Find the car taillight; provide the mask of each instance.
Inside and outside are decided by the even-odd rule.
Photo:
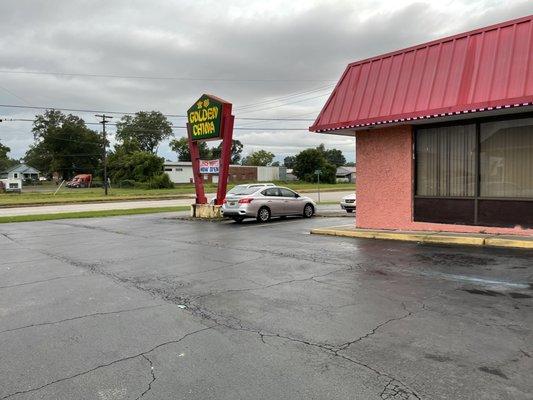
[[[225,199],[223,202],[223,204],[227,204],[227,200]]]
[[[243,199],[239,199],[238,203],[241,204],[247,204],[251,203],[253,199],[251,198],[241,198]]]

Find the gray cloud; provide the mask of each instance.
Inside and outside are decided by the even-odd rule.
[[[33,75],[0,74],[0,103],[132,111],[143,109],[157,109],[167,113],[182,114],[201,93],[209,92],[232,101],[236,107],[297,92],[312,90],[335,82],[349,62],[430,40],[446,35],[529,14],[533,11],[533,4],[529,1],[497,2],[492,0],[435,2],[385,1],[241,1],[225,2],[203,1],[84,1],[80,0],[36,2],[29,0],[5,0],[0,3],[0,70],[76,72],[98,74],[227,79],[222,81],[208,80],[159,80]],[[321,142],[341,148],[351,159],[354,148],[353,140],[332,136],[318,136],[305,132],[257,130],[258,132],[236,131],[234,136],[245,143],[245,152],[264,147],[281,157]],[[269,103],[256,107],[262,111],[241,110],[242,116],[275,117],[301,116],[314,119],[327,97],[326,90],[276,103]],[[0,123],[0,140],[12,148],[12,156],[21,157],[31,142],[30,123]],[[240,126],[267,128],[307,128],[309,122],[241,122]],[[34,112],[0,108],[0,116],[33,118]],[[174,158],[164,143],[159,152],[168,158]],[[88,121],[95,121],[91,113],[81,115]],[[172,119],[175,124],[182,125],[184,120]],[[183,130],[177,130],[175,135],[184,135]]]

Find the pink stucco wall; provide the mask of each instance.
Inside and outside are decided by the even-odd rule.
[[[357,143],[356,147],[357,163],[357,204],[356,227],[361,228],[402,230],[464,232],[473,233],[533,235],[533,229],[511,228],[501,228],[417,222],[413,221],[413,205],[412,201],[413,179],[414,173],[412,128],[408,126],[393,127],[357,132]]]

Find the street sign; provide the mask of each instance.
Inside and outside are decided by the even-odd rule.
[[[319,169],[318,169],[314,171],[315,176],[316,175],[320,175],[321,174],[321,170]]]
[[[221,123],[223,112],[223,104],[214,97],[204,94],[193,105],[187,112],[188,122],[191,125],[192,141],[222,138],[222,131]]]
[[[219,172],[220,164],[219,159],[215,159],[217,160],[201,160],[199,161],[200,167],[200,173],[203,174],[218,174]]]

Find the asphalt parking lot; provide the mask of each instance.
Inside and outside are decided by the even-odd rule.
[[[346,224],[346,218],[289,219],[262,225],[253,221],[240,224],[178,220],[168,213],[114,218],[9,224],[0,225],[0,399],[305,399],[533,399],[533,253],[525,251],[422,245],[396,242],[308,235],[312,227]]]

